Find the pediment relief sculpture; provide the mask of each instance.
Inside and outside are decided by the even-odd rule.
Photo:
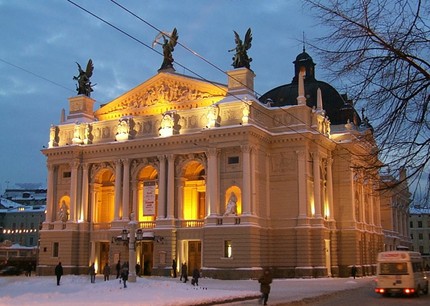
[[[104,106],[98,111],[100,115],[130,109],[140,109],[155,106],[153,107],[160,106],[172,103],[183,103],[217,97],[221,98],[226,94],[221,90],[217,90],[203,89],[191,84],[171,79],[163,79],[151,86],[147,86],[142,89],[119,98]]]

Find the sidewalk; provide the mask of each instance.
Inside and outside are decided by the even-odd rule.
[[[306,300],[308,302],[336,292],[354,289],[368,285],[374,282],[374,277],[354,278],[335,278],[313,279],[274,279],[271,288],[268,305],[298,305],[300,301]],[[203,303],[197,305],[258,305],[258,300],[259,294],[253,297],[239,298],[238,300],[232,299],[223,303]],[[231,285],[236,290],[241,290],[241,286],[245,290],[249,290],[252,285],[248,283],[249,281],[240,280],[242,281],[237,281],[237,286]],[[213,283],[210,287],[220,289],[225,289],[225,285],[221,286],[217,283]],[[259,286],[257,281],[254,281],[255,283],[256,290],[258,290]]]

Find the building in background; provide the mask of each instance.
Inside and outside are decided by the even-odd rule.
[[[37,206],[46,205],[46,198],[47,190],[42,188],[9,188],[4,191],[3,198],[7,199],[20,204],[32,206]],[[22,184],[25,185],[27,184]]]
[[[39,230],[45,220],[45,205],[24,205],[14,202],[3,197],[0,197],[0,243],[7,241],[11,242],[13,244],[19,244],[20,246],[33,247],[38,245],[39,235]]]
[[[406,177],[406,170],[403,168],[397,176],[390,173],[381,174],[380,192],[381,206],[381,223],[384,235],[384,251],[387,251],[399,249],[412,249],[412,243],[409,231],[409,209],[411,202],[411,195]]]
[[[177,73],[173,68],[160,69],[153,77],[94,111],[94,100],[84,94],[69,98],[69,111],[64,121],[51,126],[48,147],[42,151],[48,160],[47,213],[40,235],[39,274],[52,274],[54,266],[61,260],[66,273],[87,273],[89,264],[95,262],[98,274],[106,262],[113,267],[119,261],[140,262],[146,275],[170,275],[174,258],[179,265],[186,262],[190,271],[197,267],[208,277],[232,279],[256,277],[264,267],[272,267],[275,277],[305,277],[348,276],[352,265],[358,266],[359,274],[374,274],[377,252],[384,250],[380,211],[379,176],[375,166],[379,164],[372,128],[365,118],[361,118],[347,98],[341,95],[330,85],[315,78],[315,63],[304,50],[294,61],[292,82],[270,90],[258,99],[254,92],[254,72],[242,66],[227,72],[227,85],[199,79]]]
[[[421,253],[424,259],[427,270],[430,270],[430,208],[413,205],[409,210],[409,219],[410,235],[412,242],[412,246],[411,250],[416,251]]]

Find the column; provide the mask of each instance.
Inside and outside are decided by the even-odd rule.
[[[177,208],[178,213],[177,218],[185,220],[186,218],[184,214],[184,192],[185,182],[186,182],[185,178],[184,178],[181,177],[176,179],[176,183],[175,185],[177,189],[177,204],[178,210]]]
[[[333,201],[333,183],[332,168],[333,160],[330,156],[327,160],[327,187],[329,211],[329,219],[333,219],[334,214]]]
[[[243,173],[243,180],[242,201],[242,214],[244,215],[251,214],[251,173],[250,156],[251,146],[247,145],[243,145],[245,146],[241,146],[243,159],[242,171]]]
[[[122,167],[121,160],[116,160],[118,161],[115,161],[116,170],[115,177],[115,200],[114,207],[115,205],[114,214],[114,220],[119,220],[120,218],[121,199],[122,179],[122,175],[121,177],[122,171]]]
[[[207,188],[206,206],[208,209],[208,215],[213,216],[217,216],[219,213],[219,205],[217,205],[219,202],[219,191],[218,193],[219,188],[218,160],[217,161],[218,150],[215,148],[210,148],[206,153],[207,157],[208,171],[206,178],[207,178],[206,190]]]
[[[321,218],[321,188],[320,167],[320,160],[318,152],[313,152],[313,167],[314,187],[314,196],[315,216],[317,218]]]
[[[88,208],[89,202],[88,204],[89,188],[89,172],[88,174],[89,164],[85,162],[82,166],[83,170],[82,187],[81,211],[79,215],[79,220],[82,221],[88,221]]]
[[[138,206],[138,194],[139,186],[140,182],[137,180],[133,180],[132,183],[132,209],[131,213],[135,215],[137,222],[139,219],[139,214],[142,214],[142,212],[139,212],[138,209],[137,204]]]
[[[70,198],[70,214],[69,221],[74,222],[76,222],[77,218],[77,204],[78,202],[77,197],[78,177],[78,168],[80,163],[79,160],[74,160],[71,164],[71,177]]]
[[[123,190],[122,199],[122,209],[123,213],[122,217],[124,221],[130,219],[130,167],[130,160],[126,158],[127,159],[123,159],[123,185],[122,192]]]
[[[158,156],[159,163],[158,184],[159,191],[158,198],[158,212],[157,219],[164,219],[166,216],[166,158],[163,154]]]
[[[167,182],[167,219],[174,219],[174,197],[175,185],[174,187],[175,179],[175,173],[174,169],[175,155],[171,154],[167,157],[168,161],[168,165]]]
[[[307,208],[306,181],[306,152],[304,151],[296,151],[297,158],[298,164],[297,170],[298,182],[298,186],[299,214],[299,218],[306,218],[307,216]]]
[[[47,206],[46,222],[50,222],[54,221],[53,216],[55,212],[54,207],[55,206],[54,199],[54,188],[56,188],[54,185],[54,174],[55,166],[49,163],[47,163],[48,174],[47,179],[47,193],[46,208]]]

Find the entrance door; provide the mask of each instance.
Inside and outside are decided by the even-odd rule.
[[[189,241],[188,244],[188,273],[190,276],[195,268],[200,269],[201,267],[201,241]]]
[[[152,241],[150,242],[142,242],[142,247],[141,260],[142,258],[141,266],[143,270],[143,275],[151,275],[152,271],[153,261],[153,243]]]
[[[99,274],[101,274],[104,266],[105,266],[106,263],[110,264],[109,261],[109,256],[110,246],[109,242],[100,242],[100,248],[99,261],[100,259],[98,266],[97,264],[98,271],[95,271]]]

